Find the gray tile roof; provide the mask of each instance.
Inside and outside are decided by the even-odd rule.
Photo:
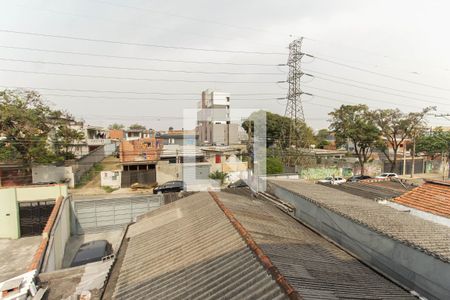
[[[250,200],[246,197],[228,193],[219,193],[219,198],[247,230],[256,242],[276,266],[282,274],[304,299],[414,299],[416,298],[390,281],[372,270],[347,253],[301,224],[278,209],[270,203],[259,200]]]
[[[391,199],[399,196],[413,189],[414,187],[410,185],[405,185],[406,189],[398,182],[385,181],[381,182],[349,182],[337,185],[325,184],[321,184],[329,188],[333,188],[339,190],[358,196],[373,200],[378,200]]]
[[[121,262],[118,276],[113,295],[113,299],[286,299],[287,297],[258,260],[222,211],[208,193],[198,193],[165,206],[148,214],[129,227],[127,235],[129,239]]]
[[[365,226],[372,230],[385,235],[393,239],[431,255],[446,262],[450,262],[450,228],[445,226],[434,223],[391,208],[370,200],[340,191],[334,190],[318,184],[313,184],[295,181],[281,180],[272,180],[269,184],[275,184],[301,196],[307,200],[329,209],[355,222]]]

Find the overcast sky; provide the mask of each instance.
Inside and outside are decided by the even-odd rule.
[[[304,57],[303,71],[316,77],[303,77],[302,90],[315,96],[303,96],[306,121],[315,129],[327,127],[328,113],[341,104],[364,103],[373,108],[399,108],[405,111],[417,111],[426,106],[437,106],[437,114],[450,113],[450,36],[449,1],[286,1],[263,0],[255,1],[213,1],[61,0],[8,1],[1,0],[0,37],[0,87],[34,87],[57,108],[67,110],[92,125],[106,126],[114,122],[127,124],[140,123],[150,128],[163,129],[182,126],[183,109],[196,107],[201,91],[208,88],[232,94],[232,108],[265,109],[284,115],[286,100],[276,100],[286,96],[287,84],[277,82],[286,80],[287,68],[276,65],[286,63],[289,41],[304,36],[303,50],[317,58]],[[443,118],[429,117],[430,124],[449,126],[450,122]],[[21,34],[16,32],[77,37],[85,40],[57,38],[39,35]],[[184,48],[224,50],[231,52],[188,50]],[[178,47],[183,49],[154,47],[149,45]],[[161,60],[190,61],[190,63],[161,61]],[[92,40],[115,41],[124,43],[101,42]]]

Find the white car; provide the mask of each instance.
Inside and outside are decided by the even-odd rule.
[[[320,183],[327,183],[336,185],[341,184],[346,182],[346,179],[345,179],[341,177],[332,177],[330,176],[318,181]]]
[[[374,177],[378,179],[394,178],[398,178],[398,175],[395,173],[384,173],[380,174],[381,175]]]

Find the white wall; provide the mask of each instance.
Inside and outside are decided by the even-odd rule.
[[[71,229],[71,222],[70,218],[71,214],[71,208],[70,199],[66,197],[62,201],[58,214],[51,231],[49,234],[49,241],[44,260],[42,267],[42,272],[47,272],[57,270],[62,268],[62,264],[65,250],[65,246],[67,242],[70,237]]]
[[[101,186],[108,186],[112,188],[120,188],[121,186],[121,171],[119,170],[115,170],[117,171],[101,171],[100,176],[101,174]]]

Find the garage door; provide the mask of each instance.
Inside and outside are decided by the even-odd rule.
[[[33,236],[42,234],[44,228],[55,204],[55,200],[49,200],[47,201],[19,202],[19,208],[20,228],[21,236]]]

